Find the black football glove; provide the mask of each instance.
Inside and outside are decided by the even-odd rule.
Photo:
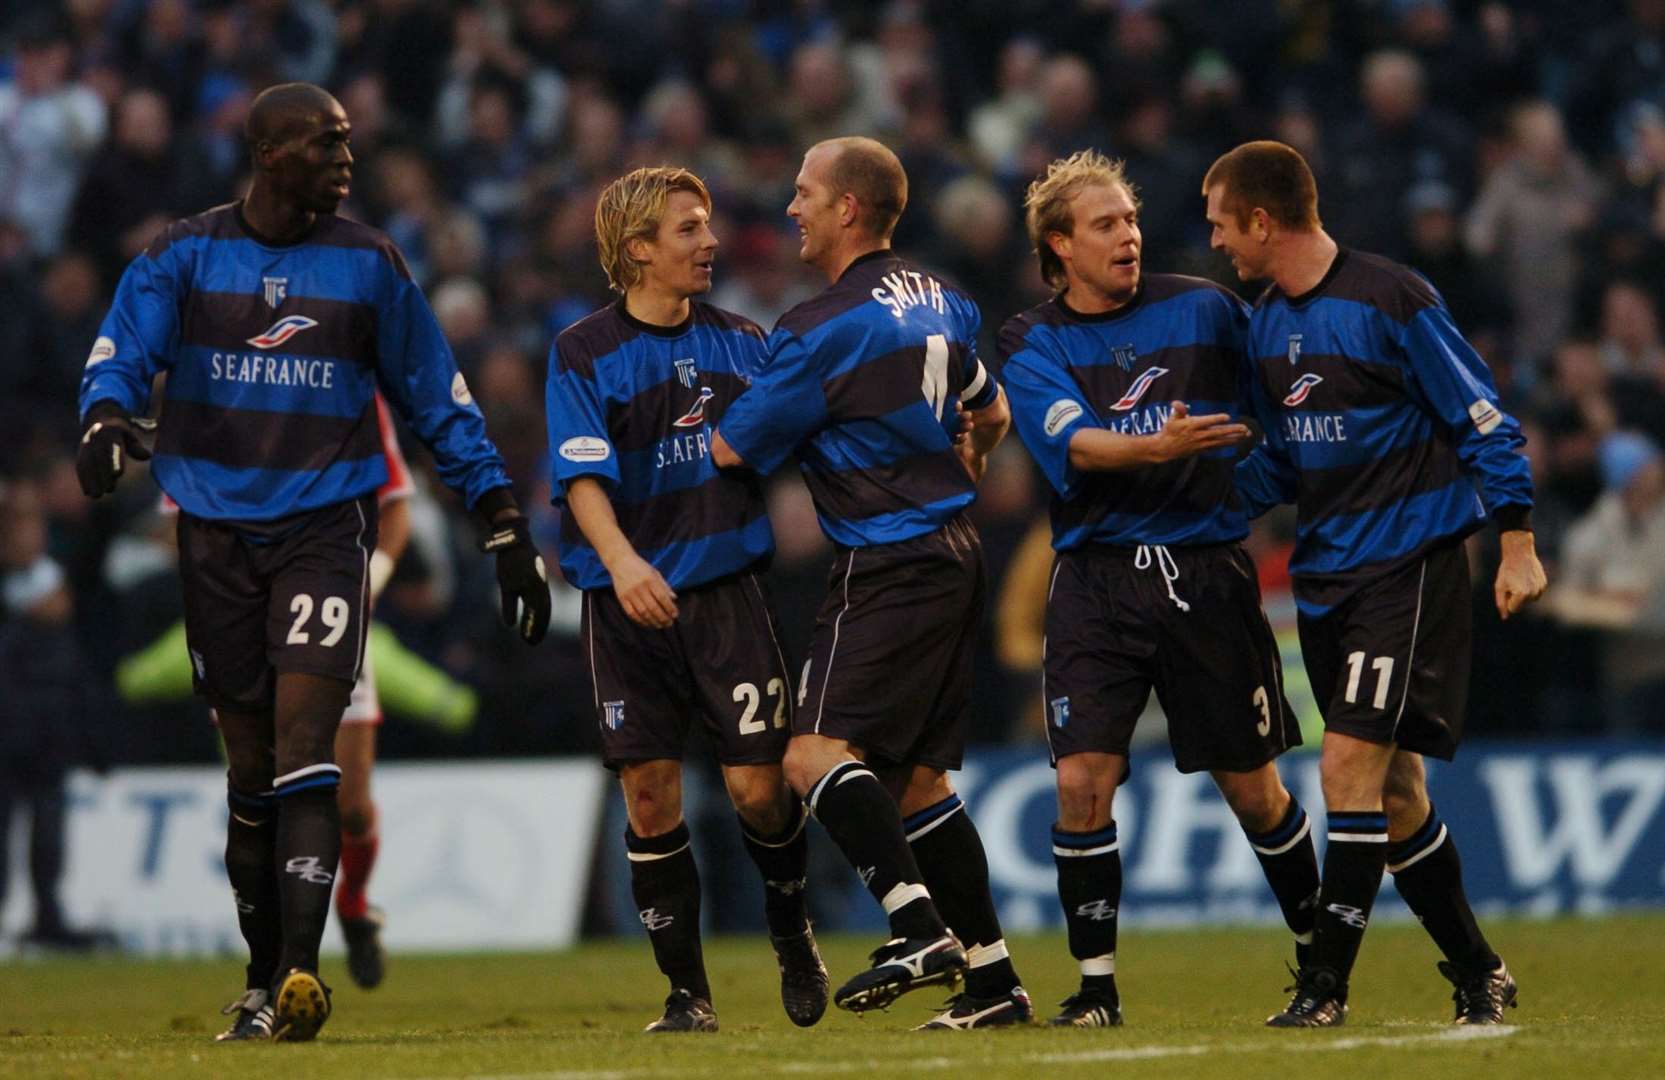
[[[497,579],[500,587],[501,613],[504,625],[517,626],[520,636],[529,644],[537,644],[544,638],[551,618],[551,600],[544,561],[531,538],[528,520],[523,517],[514,517],[495,524],[481,546],[483,552],[495,554]]]
[[[85,495],[96,498],[112,492],[125,469],[127,459],[148,460],[153,455],[140,439],[141,424],[113,403],[99,403],[88,413],[89,422],[78,448],[76,470],[80,485]]]

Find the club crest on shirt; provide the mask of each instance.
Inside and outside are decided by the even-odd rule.
[[[694,384],[696,362],[694,358],[690,357],[674,361],[674,366],[679,380],[684,387],[692,389]]]
[[[680,428],[694,427],[702,425],[705,421],[705,405],[712,398],[714,391],[709,387],[701,387],[699,396],[695,403],[684,415],[673,422],[673,426]]]
[[[290,315],[279,320],[260,334],[247,340],[248,344],[263,350],[278,348],[302,331],[319,325],[316,320],[302,315]]]
[[[1303,336],[1299,333],[1291,333],[1288,337],[1287,359],[1292,366],[1299,362]]]
[[[1145,370],[1134,382],[1120,399],[1110,407],[1115,411],[1128,411],[1134,408],[1156,380],[1167,373],[1169,369],[1154,366]]]
[[[1136,348],[1131,343],[1123,346],[1113,346],[1111,350],[1115,363],[1125,371],[1130,371],[1137,358]]]
[[[1288,394],[1283,400],[1283,405],[1293,407],[1298,406],[1304,402],[1313,388],[1323,380],[1322,376],[1309,372],[1301,375],[1292,385]]]
[[[267,305],[275,310],[286,298],[288,278],[283,277],[262,277],[264,298]]]

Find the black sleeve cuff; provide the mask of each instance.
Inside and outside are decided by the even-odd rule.
[[[128,418],[127,410],[113,399],[101,399],[90,406],[82,419],[83,426],[90,426],[92,423],[117,417]]]
[[[1507,504],[1497,508],[1493,514],[1499,533],[1511,531],[1532,531],[1531,507],[1519,504]]]
[[[519,508],[511,488],[506,485],[486,491],[477,499],[473,509],[474,516],[489,530],[498,516],[505,510],[518,514]]]

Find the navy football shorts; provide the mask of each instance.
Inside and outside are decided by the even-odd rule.
[[[629,620],[611,587],[585,591],[579,639],[592,675],[594,709],[602,738],[604,762],[610,768],[650,760],[682,760],[694,719],[702,723],[722,765],[772,764],[781,761],[790,733],[792,689],[766,588],[755,572],[746,571],[708,584],[678,589],[676,624],[666,630],[649,629]]]
[[[1180,771],[1214,770],[1240,772],[1258,768],[1301,741],[1298,722],[1285,698],[1277,644],[1263,612],[1254,564],[1237,544],[1202,546],[1123,548],[1095,544],[1057,554],[1047,603],[1043,691],[1047,734],[1052,761],[1080,751],[1127,755],[1135,727],[1153,688],[1168,720],[1168,737]]]
[[[378,536],[378,509],[371,495],[270,522],[226,523],[179,513],[177,525],[187,641],[192,661],[195,690],[215,707],[235,711],[263,711],[273,707],[276,673],[305,673],[356,682],[363,662],[369,609],[368,566]]]
[[[801,682],[794,733],[813,733],[844,740],[861,749],[869,762],[881,765],[923,765],[948,771],[961,765],[974,670],[974,652],[986,595],[982,548],[974,526],[962,515],[935,532],[900,542],[841,550],[829,574],[829,590],[818,614],[810,654]]]
[[[1367,581],[1320,615],[1299,614],[1298,623],[1305,665],[1328,730],[1447,760],[1453,756],[1461,738],[1472,657],[1472,600],[1467,559],[1461,542],[1453,541]]]

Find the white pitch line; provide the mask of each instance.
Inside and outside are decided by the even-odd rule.
[[[1297,1035],[1285,1040],[1244,1043],[1199,1044],[1171,1046],[1157,1045],[1023,1054],[1011,1059],[1020,1064],[1077,1064],[1264,1052],[1332,1052],[1368,1048],[1406,1049],[1488,1041],[1511,1036],[1521,1030],[1513,1025],[1455,1027],[1424,1035],[1363,1036],[1305,1042]],[[938,1056],[913,1058],[898,1056],[892,1058],[831,1062],[792,1062],[772,1066],[782,1073],[853,1073],[901,1067],[921,1071],[958,1069],[987,1064],[984,1058]],[[642,1069],[568,1070],[504,1074],[471,1074],[459,1080],[624,1080],[660,1076],[673,1077],[687,1075],[687,1068],[646,1068]]]

